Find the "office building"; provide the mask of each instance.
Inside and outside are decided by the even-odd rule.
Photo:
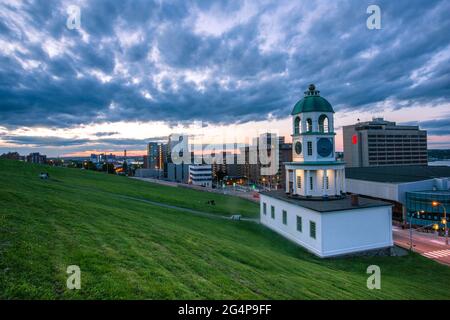
[[[203,164],[201,165],[189,165],[189,182],[193,185],[212,188],[212,166],[207,164]]]
[[[164,169],[164,149],[163,144],[156,142],[150,142],[147,146],[147,153],[146,162],[147,160],[146,168],[151,169],[155,169],[160,170]]]
[[[427,156],[427,132],[416,126],[398,125],[394,122],[387,121],[382,118],[375,118],[371,121],[358,123],[353,125],[343,127],[344,151],[344,160],[347,167],[369,167],[373,166],[410,165],[425,165],[428,163]]]

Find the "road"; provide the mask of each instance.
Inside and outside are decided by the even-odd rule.
[[[450,246],[445,246],[445,237],[437,237],[436,235],[422,232],[413,231],[413,251],[418,253],[425,257],[429,258],[446,265],[450,266]],[[402,229],[398,227],[394,226],[393,229],[393,235],[395,244],[401,247],[408,249],[410,248],[410,240],[409,229]]]

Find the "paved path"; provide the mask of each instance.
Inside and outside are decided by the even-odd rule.
[[[255,202],[259,203],[259,197],[257,198],[254,197],[255,192],[251,191],[246,192],[237,190],[233,190],[233,188],[229,187],[225,189],[219,188],[208,188],[204,187],[196,186],[189,184],[174,182],[163,180],[151,178],[133,177],[129,178],[147,182],[159,184],[167,186],[188,188],[200,191],[235,196]]]
[[[437,237],[436,235],[413,231],[413,251],[418,253],[425,257],[429,258],[446,265],[450,266],[450,246],[446,246],[444,237]],[[410,240],[409,229],[402,229],[398,227],[393,227],[393,235],[395,244],[396,244],[404,248],[409,249],[410,245]]]
[[[230,216],[226,216],[212,213],[195,210],[187,208],[180,207],[150,200],[139,198],[123,195],[115,194],[116,196],[120,198],[143,202],[146,203],[156,206],[162,207],[175,210],[186,212],[197,215],[206,217],[231,220]],[[251,218],[241,217],[241,221],[248,221],[252,222],[259,223],[259,219],[255,218]]]

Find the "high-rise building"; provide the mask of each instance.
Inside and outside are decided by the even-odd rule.
[[[387,121],[382,118],[375,118],[371,121],[358,123],[353,125],[343,127],[344,151],[344,160],[347,167],[362,167],[381,166],[404,165],[427,165],[428,161],[427,156],[427,132],[424,130],[420,130],[418,126],[398,125],[394,122]]]
[[[164,169],[164,148],[163,144],[156,142],[149,142],[147,148],[147,161],[146,168],[151,169],[156,169],[160,170]]]

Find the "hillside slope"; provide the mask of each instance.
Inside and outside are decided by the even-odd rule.
[[[415,254],[404,257],[385,257],[320,260],[258,224],[198,216],[182,211],[160,207],[118,196],[126,195],[224,215],[239,212],[249,216],[257,216],[257,204],[241,199],[177,188],[164,187],[130,179],[74,169],[52,168],[9,161],[0,161],[0,298],[57,299],[242,299],[365,299],[450,299],[450,269]],[[77,264],[81,269],[81,290],[66,290],[66,267]],[[382,290],[368,290],[366,268],[373,264],[381,266]],[[51,179],[47,181],[37,178],[40,171],[49,171]],[[217,206],[205,208],[205,201],[215,198]]]

